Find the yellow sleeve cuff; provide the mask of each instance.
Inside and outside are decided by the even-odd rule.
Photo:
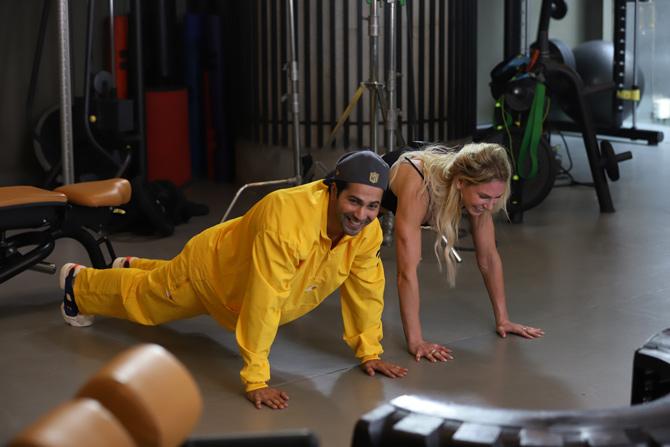
[[[262,382],[258,382],[260,383],[249,383],[245,384],[245,392],[249,392],[268,387],[267,383]]]
[[[369,356],[365,356],[360,359],[361,363],[362,364],[368,361],[373,360],[379,360],[381,356],[377,355],[367,355]]]

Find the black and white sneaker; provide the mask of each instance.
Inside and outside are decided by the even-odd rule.
[[[94,321],[94,316],[90,315],[84,315],[80,314],[75,299],[73,288],[75,278],[78,273],[84,266],[73,263],[68,263],[63,265],[60,271],[59,282],[60,287],[64,292],[64,297],[61,306],[61,313],[66,323],[74,327],[86,327],[92,325]]]

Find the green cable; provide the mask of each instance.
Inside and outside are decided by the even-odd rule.
[[[544,84],[538,83],[536,86],[535,93],[523,137],[518,160],[519,171],[519,175],[527,179],[532,179],[537,175],[538,165],[538,146],[541,139],[546,88]],[[530,154],[531,166],[529,172],[525,173],[521,172]]]
[[[509,113],[505,111],[504,104],[504,97],[502,97],[500,101],[501,109],[503,120],[504,129],[506,132],[508,139],[508,147],[507,151],[510,158],[512,162],[512,167],[514,174],[518,174],[517,165],[513,149],[513,139],[510,131],[510,127],[512,123],[513,119]]]

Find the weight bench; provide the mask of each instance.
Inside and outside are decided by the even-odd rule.
[[[118,207],[128,202],[131,196],[131,185],[126,179],[115,178],[107,180],[85,182],[62,186],[53,191],[27,186],[0,187],[0,284],[28,269],[55,274],[56,266],[43,260],[54,250],[56,239],[69,238],[77,240],[86,250],[93,268],[107,268],[116,256],[107,235],[106,229],[113,214],[119,212]],[[105,244],[109,257],[107,262],[101,248]]]

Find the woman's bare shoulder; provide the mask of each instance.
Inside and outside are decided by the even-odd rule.
[[[428,210],[428,199],[427,192],[424,186],[422,177],[410,165],[400,167],[391,185],[391,189],[398,199],[398,204],[396,214],[397,219],[408,219],[414,221],[419,225],[425,220]]]
[[[416,168],[422,171],[422,162],[419,160],[413,159],[411,160],[403,160],[393,166],[393,170],[391,174],[391,188],[396,195],[406,188],[419,188],[423,186],[423,179]],[[410,163],[414,163],[413,167]]]

